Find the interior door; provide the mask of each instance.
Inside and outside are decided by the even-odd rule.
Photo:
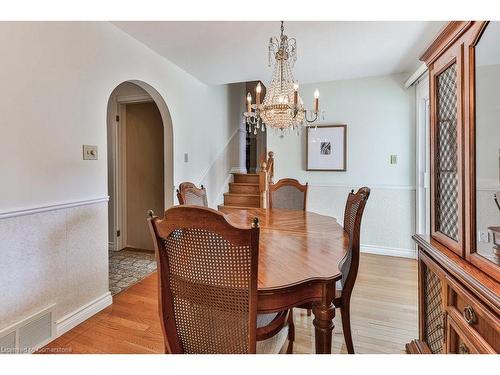
[[[152,239],[147,225],[146,214],[150,209],[160,213],[164,211],[164,159],[163,124],[159,110],[153,101],[142,103],[126,104],[126,228],[127,246],[137,249],[148,250],[154,250]]]

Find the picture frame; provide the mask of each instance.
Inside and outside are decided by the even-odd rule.
[[[339,125],[307,126],[306,130],[306,171],[338,171],[345,172],[347,169],[347,124],[341,124]]]

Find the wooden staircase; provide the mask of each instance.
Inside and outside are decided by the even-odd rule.
[[[272,178],[274,167],[273,153],[269,151],[269,157],[267,161],[262,161],[261,164],[260,172],[255,174],[233,173],[233,182],[229,183],[229,191],[224,194],[224,201],[223,205],[219,205],[218,209],[225,208],[238,208],[236,209],[261,207],[265,208],[267,205],[267,187]]]
[[[224,194],[224,206],[228,206],[240,208],[253,207],[260,207],[260,197],[259,178],[259,174],[251,174],[233,173],[234,182],[229,183],[229,192]]]

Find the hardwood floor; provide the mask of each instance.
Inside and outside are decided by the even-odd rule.
[[[351,303],[351,314],[354,346],[357,353],[404,353],[404,344],[418,336],[417,297],[417,264],[415,260],[367,254],[361,254],[360,268]],[[128,289],[116,295],[112,305],[44,347],[40,352],[89,353],[163,353],[163,341],[157,307],[157,278],[155,273]],[[295,309],[296,340],[294,346],[294,353],[314,353],[314,328],[312,324],[312,317],[307,317],[305,310]],[[337,310],[332,348],[332,353],[346,353],[343,337],[339,310]]]
[[[409,339],[418,337],[418,297],[417,284],[418,280],[416,260],[368,254],[361,253],[360,267],[353,293],[351,303],[351,324],[355,353],[405,353],[405,345]],[[314,353],[314,328],[312,324],[312,317],[307,317],[304,311],[296,309],[294,316],[296,327],[296,340],[294,346],[294,353]],[[332,353],[347,353],[343,337],[340,312],[337,308],[336,312],[334,334],[332,342]]]

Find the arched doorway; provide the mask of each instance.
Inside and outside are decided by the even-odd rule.
[[[147,275],[155,269],[153,244],[146,221],[146,212],[151,208],[159,215],[173,203],[173,157],[172,124],[169,111],[163,99],[155,89],[143,81],[125,81],[114,89],[109,98],[107,120],[108,154],[108,193],[110,198],[108,208],[109,243],[110,247],[110,291],[115,294],[127,288]]]

